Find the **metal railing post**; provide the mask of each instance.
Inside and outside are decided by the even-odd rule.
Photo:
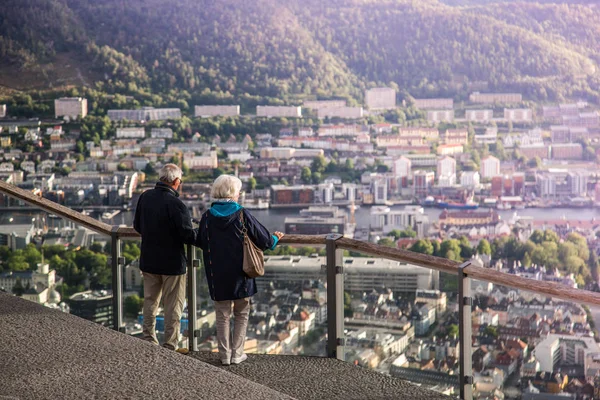
[[[113,226],[111,233],[111,259],[112,281],[112,287],[113,329],[125,333],[125,328],[123,325],[123,290],[122,286],[123,276],[123,268],[124,260],[121,256],[121,241],[118,234],[119,226]]]
[[[326,251],[327,261],[326,265],[327,281],[327,310],[328,326],[327,357],[341,360],[345,360],[345,354],[344,347],[345,343],[344,332],[344,289],[343,264],[343,252],[336,247],[336,241],[343,236],[339,234],[329,234],[326,239]]]
[[[469,261],[459,265],[458,284],[459,329],[460,345],[460,375],[459,379],[460,391],[460,400],[473,400],[472,345],[472,324],[471,317],[472,307],[471,286],[471,280],[465,272],[465,268],[471,264]]]
[[[196,275],[199,260],[195,259],[195,248],[191,245],[187,245],[187,285],[188,317],[188,350],[198,352],[197,333],[197,287],[196,289],[197,279]]]

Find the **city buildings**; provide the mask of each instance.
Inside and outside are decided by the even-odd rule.
[[[152,128],[151,131],[151,138],[170,139],[174,138],[173,137],[173,133],[172,129],[168,128]]]
[[[103,290],[99,291],[92,291],[88,291],[77,293],[70,297],[70,307],[71,313],[77,316],[108,327],[112,326],[112,316],[113,312],[112,303],[112,295]]]
[[[425,215],[424,210],[421,206],[406,206],[401,209],[396,208],[392,209],[386,206],[376,206],[371,208],[370,215],[370,225],[373,230],[387,233],[395,229],[405,230],[406,229],[413,229],[419,237],[422,237],[428,227],[429,221],[428,217]]]
[[[472,189],[479,188],[480,184],[480,176],[479,172],[475,171],[462,171],[460,177],[460,185],[465,188],[470,189]]]
[[[116,137],[117,139],[126,138],[141,139],[145,138],[145,129],[143,128],[117,128],[116,133]]]
[[[453,108],[454,104],[452,98],[436,98],[424,99],[426,98],[418,99],[414,98],[414,106],[419,109],[424,110],[451,110],[448,112],[452,112],[452,120],[453,118]],[[442,111],[433,111],[436,112],[444,112]]]
[[[177,119],[181,118],[181,113],[180,109],[172,108],[164,108],[144,107],[140,109],[120,110],[108,110],[107,114],[111,121],[118,121],[122,120],[135,121],[145,121],[160,120]]]
[[[540,365],[541,371],[549,373],[556,373],[561,366],[579,366],[584,368],[585,377],[594,377],[598,371],[596,365],[592,364],[589,369],[586,360],[591,355],[600,356],[600,347],[592,337],[577,337],[565,335],[550,334],[535,346],[533,354]]]
[[[446,187],[453,186],[456,182],[456,161],[453,157],[445,156],[438,160],[436,174],[437,172],[439,186]]]
[[[276,207],[290,207],[311,205],[315,203],[315,191],[314,187],[301,185],[300,186],[271,185],[271,206]]]
[[[473,103],[488,104],[499,103],[503,104],[518,103],[522,103],[522,95],[518,93],[483,93],[475,92],[470,95],[469,100]]]
[[[273,117],[290,118],[301,118],[302,114],[301,107],[291,106],[256,106],[256,113],[257,117],[265,117],[269,118]]]
[[[434,183],[435,177],[435,173],[431,171],[426,171],[418,170],[413,173],[413,192],[416,197],[426,197],[428,194]]]
[[[454,115],[454,110],[427,110],[427,118],[428,122],[436,123],[445,122],[453,122],[455,118]]]
[[[493,118],[493,110],[489,109],[467,109],[465,116],[467,121],[481,123],[485,123],[490,122]]]
[[[65,97],[63,98],[55,99],[54,103],[55,109],[55,117],[58,118],[62,117],[66,117],[70,119],[84,118],[87,114],[88,110],[87,99],[79,97],[75,97],[69,98]]]
[[[504,108],[504,119],[511,122],[528,122],[532,121],[533,116],[532,115],[532,109],[510,109]]]
[[[352,119],[359,119],[363,117],[363,107],[348,107],[347,106],[334,108],[332,107],[322,107],[317,110],[317,114],[319,119],[331,118]]]
[[[485,179],[489,179],[500,174],[500,162],[498,158],[491,156],[486,156],[481,162],[480,172],[481,177]]]
[[[351,257],[344,257],[343,263],[345,278],[344,287],[347,292],[362,292],[384,287],[390,289],[394,292],[413,293],[419,289],[439,289],[439,272],[432,270],[390,260],[377,258]],[[271,283],[299,283],[307,281],[326,280],[325,272],[321,265],[325,265],[325,257],[312,256],[265,256],[265,276],[257,282],[259,290],[263,290]]]
[[[327,108],[331,108],[335,109],[345,107],[347,102],[344,100],[322,100],[318,101],[303,101],[303,107],[309,109],[315,110],[319,110]]]
[[[391,88],[380,87],[367,90],[365,95],[366,105],[369,110],[380,110],[391,109],[396,108],[396,91]]]
[[[558,143],[552,145],[550,149],[552,159],[563,160],[581,160],[583,157],[583,148],[581,144],[577,143]]]
[[[240,116],[240,105],[196,105],[194,108],[194,113],[195,117],[206,118],[214,117],[218,116],[231,117]]]

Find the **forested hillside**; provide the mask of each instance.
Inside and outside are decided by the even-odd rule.
[[[4,0],[0,12],[0,75],[13,76],[16,68],[24,77],[29,69],[47,65],[49,70],[59,70],[66,64],[78,65],[78,60],[66,61],[60,56],[78,54],[85,58],[91,67],[76,70],[81,80],[99,92],[133,94],[145,104],[154,105],[236,101],[246,105],[267,101],[274,103],[297,103],[304,97],[341,98],[361,102],[364,89],[372,85],[391,84],[418,96],[464,96],[470,91],[469,82],[477,82],[492,90],[520,90],[531,99],[550,100],[583,96],[599,102],[600,9],[592,5],[538,5],[523,1],[507,7],[505,3],[454,8],[435,0],[259,0],[246,2],[238,0],[180,0],[173,2],[158,0]],[[27,88],[27,82],[17,82],[16,88]],[[60,81],[48,86],[60,87]]]

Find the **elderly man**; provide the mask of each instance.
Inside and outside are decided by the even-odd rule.
[[[153,189],[144,192],[138,200],[133,227],[142,237],[140,264],[144,282],[143,327],[143,339],[158,344],[155,332],[157,310],[162,296],[164,305],[164,347],[173,350],[177,350],[181,315],[184,307],[186,280],[186,258],[183,244],[194,244],[197,236],[197,229],[193,229],[191,217],[187,208],[179,198],[178,190],[182,181],[182,170],[175,164],[166,164],[160,171],[159,181]]]

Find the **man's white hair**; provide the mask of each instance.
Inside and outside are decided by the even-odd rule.
[[[173,184],[178,177],[181,181],[182,175],[182,171],[177,165],[173,164],[166,164],[160,169],[159,180],[169,184]]]
[[[211,194],[212,199],[232,199],[239,195],[240,191],[242,187],[242,183],[240,179],[232,175],[227,175],[223,174],[216,178],[212,185]]]

